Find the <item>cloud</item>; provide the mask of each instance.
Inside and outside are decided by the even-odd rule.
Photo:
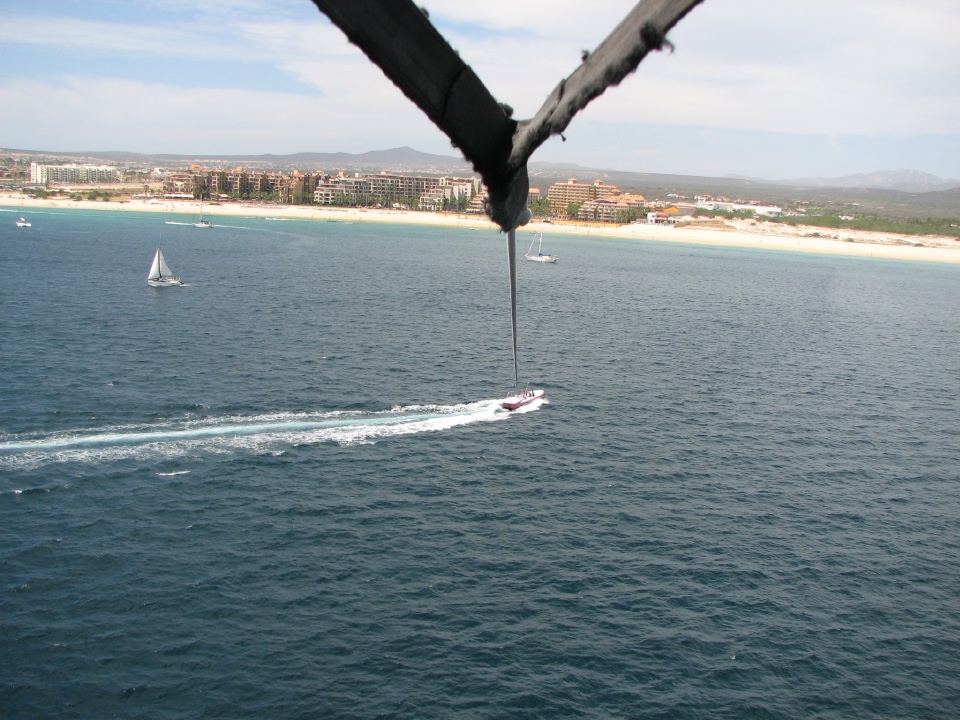
[[[34,4],[16,13],[0,8],[0,126],[3,144],[39,148],[122,148],[155,152],[291,152],[305,150],[363,150],[404,145],[455,156],[449,142],[308,0],[190,0],[144,0],[143,4],[93,0],[84,4]],[[748,133],[764,134],[763,147],[816,137],[893,139],[925,136],[955,141],[960,133],[960,47],[954,32],[960,25],[960,4],[954,0],[843,0],[706,0],[670,33],[677,52],[654,53],[619,87],[610,89],[574,119],[568,133],[580,142],[547,144],[536,159],[561,159],[588,164],[595,158],[661,158],[666,150],[646,148],[604,150],[614,140],[609,127],[628,140],[655,125],[663,142],[669,142],[667,128],[686,129],[702,152],[715,153],[714,167],[737,163],[719,148],[713,151],[708,137],[737,138],[741,154],[749,146]],[[514,107],[518,118],[531,117],[558,82],[579,66],[581,50],[592,50],[635,4],[635,0],[557,0],[550,2],[422,0],[438,28],[499,99]]]
[[[252,153],[288,153],[311,150],[363,152],[372,148],[397,146],[399,138],[410,138],[407,144],[440,148],[446,143],[444,136],[412,106],[401,105],[386,124],[377,110],[384,93],[398,92],[387,87],[383,92],[355,93],[354,100],[331,108],[325,98],[311,95],[203,88],[186,89],[172,85],[82,78],[63,78],[59,83],[22,81],[0,85],[0,126],[16,130],[16,147],[58,150],[90,150],[121,149],[152,153],[177,152],[211,154]],[[19,125],[20,110],[41,96],[49,107],[57,107],[57,113],[41,113],[30,117],[29,125]]]

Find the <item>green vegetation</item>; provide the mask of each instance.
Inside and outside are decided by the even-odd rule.
[[[444,211],[461,213],[465,212],[470,203],[470,198],[462,196],[451,199],[445,198],[443,200],[442,208]]]
[[[827,215],[823,216],[791,216],[767,219],[772,222],[794,225],[805,225],[830,228],[896,233],[912,235],[935,235],[956,237],[960,238],[960,220],[940,219],[935,218],[898,220],[867,216],[850,219],[844,219],[838,216]]]
[[[960,238],[960,219],[928,218],[889,218],[872,215],[864,215],[851,218],[833,214],[808,214],[797,216],[765,217],[756,219],[767,222],[811,226],[835,229],[844,229],[894,233],[910,235],[934,235]],[[752,219],[756,217],[750,210],[731,212],[697,210],[695,216],[700,217],[711,216],[732,219]],[[822,212],[822,208],[808,209]]]
[[[545,217],[552,217],[553,213],[550,204],[549,198],[545,196],[541,196],[538,200],[530,204],[530,209],[533,216],[542,218]]]

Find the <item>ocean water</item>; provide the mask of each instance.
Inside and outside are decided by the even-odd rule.
[[[513,391],[505,242],[496,231],[230,217],[212,231],[165,223],[166,216],[60,210],[31,214],[32,229],[16,230],[11,212],[0,215],[0,717],[16,718],[952,718],[960,699],[960,266],[546,234],[543,250],[560,256],[557,265],[519,264],[520,381],[547,389],[547,400],[515,414],[499,410],[496,401]],[[188,286],[155,290],[144,283],[153,252],[161,241],[168,262]]]

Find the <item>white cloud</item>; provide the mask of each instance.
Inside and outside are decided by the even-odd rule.
[[[167,56],[175,54],[211,58],[230,49],[211,43],[204,33],[182,28],[157,27],[138,24],[91,21],[46,15],[20,16],[0,16],[0,42],[44,46],[46,53],[61,48],[108,52],[120,55],[137,54],[141,56]]]
[[[21,81],[0,85],[0,127],[13,128],[21,111],[38,97],[57,111],[32,115],[29,127],[20,127],[15,146],[44,149],[125,149],[156,153],[175,152],[215,154],[272,152],[280,154],[309,150],[362,152],[374,148],[405,144],[443,148],[445,137],[409,103],[402,104],[386,124],[375,110],[385,94],[399,92],[391,88],[363,96],[359,92],[334,108],[322,97],[277,93],[204,88],[186,89],[170,85],[67,77],[59,83]],[[410,142],[398,142],[398,138],[408,138]]]
[[[136,4],[90,0],[82,20],[71,19],[65,5],[36,3],[19,12],[0,8],[0,59],[14,60],[0,80],[0,143],[24,147],[118,147],[163,152],[290,152],[304,150],[363,150],[407,144],[429,152],[456,154],[446,139],[308,0],[214,0],[199,4],[182,0]],[[960,45],[954,36],[960,24],[960,3],[955,0],[777,0],[705,0],[670,33],[677,52],[652,54],[620,87],[610,89],[573,122],[569,132],[582,134],[577,147],[601,149],[604,139],[582,137],[605,126],[655,125],[801,136],[874,137],[941,135],[956,137],[960,131]],[[497,98],[515,107],[517,118],[531,117],[558,81],[578,67],[581,50],[594,48],[635,4],[633,0],[558,0],[551,2],[420,0],[451,45],[470,63]],[[200,78],[223,78],[225,87],[190,89],[166,85],[119,81],[117,67],[129,56],[161,66],[172,58],[196,62],[197,74],[183,82],[195,86]],[[61,47],[83,56],[87,77],[45,74],[22,61],[24,44],[32,45],[59,74],[70,65],[54,62]],[[246,81],[247,74],[261,83],[278,73],[319,92],[259,92]],[[537,157],[560,156],[587,164],[589,157],[567,157],[575,147],[551,143]],[[236,71],[222,75],[231,63]]]
[[[960,128],[960,46],[955,36],[960,23],[960,3],[931,0],[908,4],[886,0],[848,0],[843,3],[810,0],[800,3],[732,0],[699,5],[669,34],[678,46],[675,53],[654,53],[643,62],[636,75],[595,101],[586,112],[595,120],[609,122],[653,122],[809,134],[951,133]],[[557,82],[577,66],[577,43],[587,38],[602,38],[633,3],[576,4],[549,12],[549,22],[538,22],[506,12],[509,3],[442,4],[444,18],[498,28],[500,36],[477,38],[460,29],[450,34],[497,96],[517,107],[519,117],[530,117]],[[516,33],[526,23],[536,28],[529,38]]]

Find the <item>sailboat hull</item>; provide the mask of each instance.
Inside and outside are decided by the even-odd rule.
[[[152,287],[182,286],[184,283],[178,278],[164,278],[162,279],[148,279],[147,284]]]
[[[534,255],[525,255],[526,259],[532,261],[536,262],[549,263],[556,263],[556,257],[547,255],[542,255],[538,256]]]

